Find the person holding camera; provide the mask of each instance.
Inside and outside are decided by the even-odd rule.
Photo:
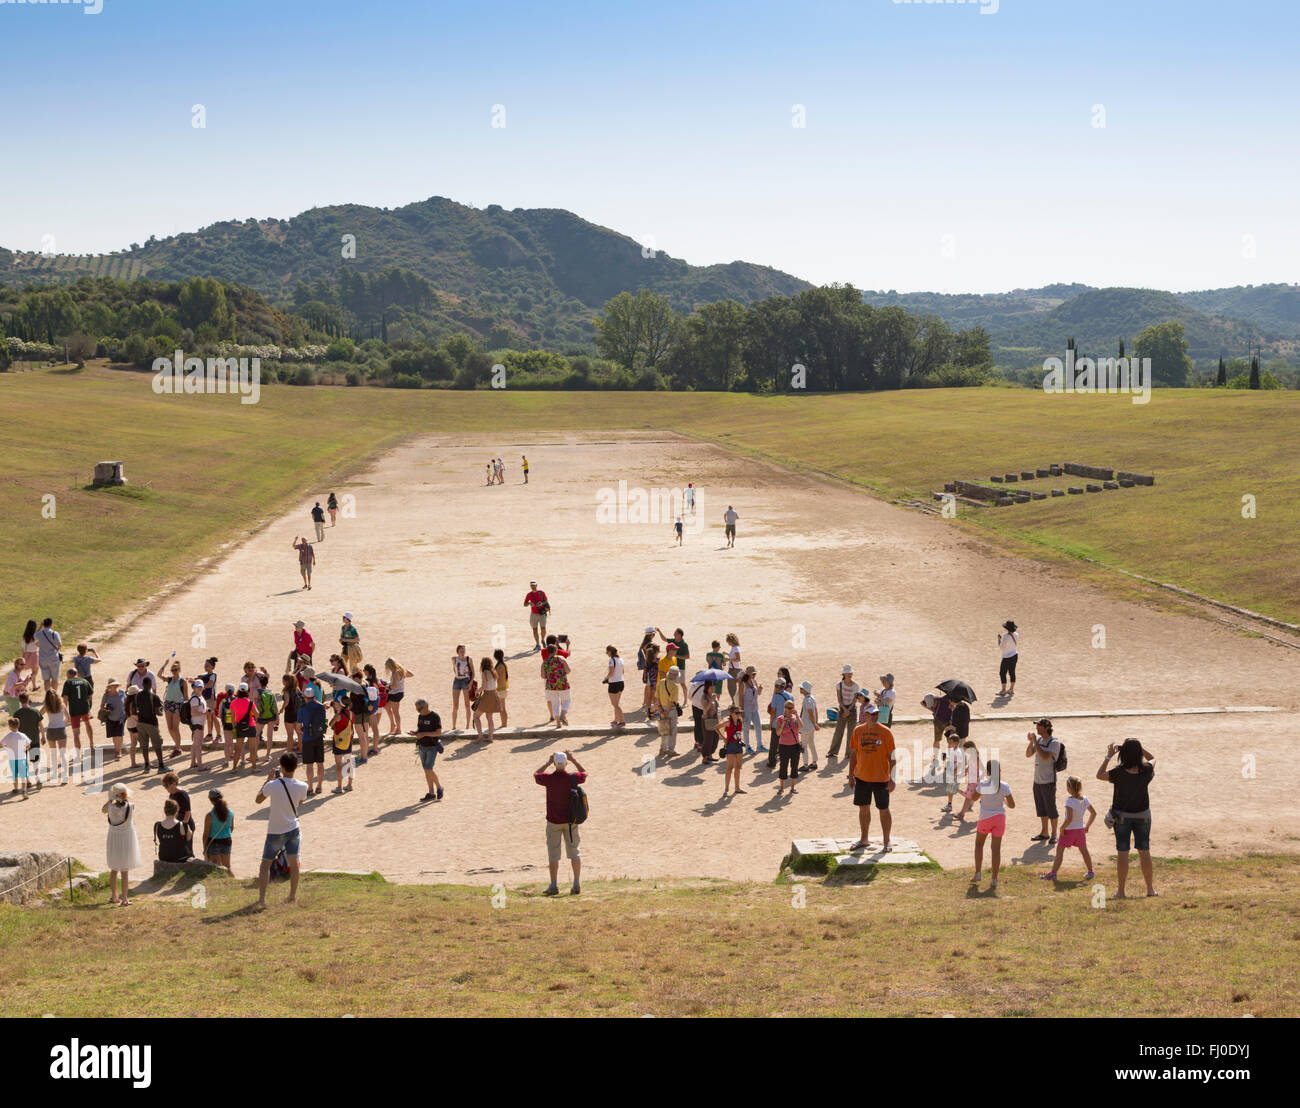
[[[546,632],[547,616],[550,610],[549,602],[545,592],[539,589],[536,581],[530,581],[530,590],[526,595],[523,602],[530,610],[530,625],[535,643],[534,652],[541,651]]]
[[[431,709],[426,699],[415,700],[417,715],[417,729],[412,733],[416,740],[417,751],[426,779],[427,790],[420,802],[441,800],[445,792],[434,769],[438,755],[444,752],[444,746],[441,740],[442,728],[439,715]]]
[[[550,883],[543,893],[548,896],[558,895],[557,879],[562,846],[570,861],[573,875],[571,895],[580,894],[581,853],[579,827],[572,821],[571,796],[574,786],[581,785],[587,780],[587,774],[570,751],[553,754],[534,774],[534,781],[546,789],[546,834]],[[570,773],[565,767],[571,761],[577,772]]]
[[[279,759],[279,767],[273,770],[255,797],[255,802],[259,805],[269,800],[270,808],[262,861],[259,872],[257,908],[265,908],[265,897],[273,862],[282,850],[285,854],[289,872],[290,886],[288,902],[295,902],[299,876],[299,859],[301,843],[301,832],[297,806],[307,796],[308,788],[306,784],[293,778],[299,762],[295,754],[285,752]]]
[[[1114,830],[1117,850],[1116,870],[1118,897],[1125,898],[1131,846],[1137,849],[1148,898],[1158,896],[1153,885],[1153,867],[1150,851],[1151,813],[1149,799],[1149,785],[1154,776],[1154,756],[1145,750],[1137,738],[1127,738],[1121,745],[1111,744],[1097,774],[1097,779],[1110,782],[1113,787],[1112,807],[1103,820]],[[1113,769],[1108,768],[1110,760],[1118,755],[1119,765]]]

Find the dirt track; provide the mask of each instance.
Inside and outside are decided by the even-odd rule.
[[[778,664],[812,682],[824,711],[844,661],[875,686],[878,673],[894,672],[903,714],[940,678],[963,676],[981,695],[976,712],[996,713],[997,628],[1009,616],[1021,626],[1024,645],[1014,711],[1275,704],[1286,714],[1073,722],[1057,730],[1099,813],[1109,805],[1109,787],[1092,780],[1107,742],[1137,734],[1157,756],[1152,847],[1159,856],[1297,847],[1293,741],[1298,703],[1296,653],[1194,617],[1161,613],[1108,596],[1030,562],[998,556],[946,523],[691,442],[647,436],[565,436],[537,433],[526,444],[466,442],[448,434],[409,443],[337,493],[356,495],[356,515],[326,532],[311,593],[301,591],[291,539],[310,530],[309,503],[267,528],[107,645],[97,674],[124,675],[137,654],[159,663],[176,648],[189,676],[213,653],[223,684],[249,658],[281,673],[295,619],[302,618],[327,654],[344,609],[354,613],[368,662],[394,656],[419,675],[409,682],[404,721],[414,722],[413,698],[425,695],[450,724],[450,657],[458,641],[481,657],[503,633],[511,665],[511,723],[542,723],[546,717],[523,601],[530,577],[538,579],[554,606],[550,629],[573,637],[574,723],[604,724],[612,716],[600,680],[606,643],[619,646],[630,673],[643,626],[681,627],[700,664],[711,640],[734,630],[769,694]],[[438,766],[448,794],[441,804],[417,805],[424,783],[411,747],[395,746],[364,768],[355,793],[311,800],[304,814],[306,867],[379,870],[397,880],[487,882],[537,879],[545,868],[542,795],[530,775],[563,739],[549,737],[483,748],[453,742]],[[818,735],[824,768],[790,800],[773,803],[774,781],[759,762],[745,764],[746,794],[720,805],[721,769],[684,760],[646,776],[641,765],[656,741],[639,731],[568,743],[589,771],[593,814],[583,840],[587,877],[692,875],[768,879],[794,837],[854,833],[856,821],[839,766],[826,769],[827,730]],[[103,801],[71,786],[0,804],[0,848],[64,849],[94,868],[104,866]],[[696,482],[703,529],[673,548],[670,523],[598,522],[598,492],[621,481],[645,490]],[[980,749],[996,745],[1020,805],[1009,820],[1007,857],[1037,865],[1046,851],[1025,849],[1035,829],[1023,722],[975,724]],[[902,783],[895,795],[895,834],[915,839],[945,866],[969,866],[971,837],[938,824],[938,788]],[[235,873],[254,873],[265,823],[252,802],[258,782],[246,775],[223,785],[236,813]],[[141,782],[139,825],[161,818],[161,785],[111,764],[107,781]],[[507,486],[485,488],[483,466],[491,452],[507,458]],[[741,516],[737,548],[724,549],[720,514],[732,502]],[[210,783],[229,774],[181,772],[201,812]],[[930,736],[928,726],[899,726],[898,744],[910,753]],[[1105,874],[1113,847],[1099,821],[1091,840]],[[521,485],[520,450],[532,463],[531,485]],[[631,718],[641,690],[630,684],[623,703]],[[204,625],[206,646],[191,647],[195,623]]]

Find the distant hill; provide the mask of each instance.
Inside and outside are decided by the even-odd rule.
[[[342,266],[367,274],[398,266],[428,279],[438,296],[430,317],[438,330],[468,330],[485,339],[510,337],[552,346],[590,341],[592,315],[618,292],[648,288],[665,296],[681,311],[728,297],[745,304],[774,295],[790,295],[810,284],[772,268],[739,261],[723,265],[694,266],[660,251],[645,251],[634,239],[557,209],[505,209],[496,205],[480,210],[440,197],[394,209],[349,205],[313,209],[287,220],[229,221],[162,239],[105,258],[0,254],[0,284],[70,280],[83,273],[174,281],[205,275],[249,286],[277,304],[288,305],[311,299],[318,283],[334,283]],[[355,236],[355,259],[344,259],[344,236]]]
[[[1083,353],[1102,356],[1116,352],[1120,337],[1130,345],[1144,327],[1171,320],[1183,323],[1192,358],[1200,361],[1244,355],[1248,344],[1261,343],[1266,355],[1289,356],[1296,351],[1292,338],[1300,335],[1300,291],[1286,285],[1180,294],[1157,290],[1130,288],[1097,288],[1076,284],[1057,284],[1035,289],[1020,289],[998,295],[864,292],[864,299],[875,306],[898,305],[910,311],[932,312],[954,327],[983,326],[989,333],[997,365],[1018,369],[1037,364],[1048,355],[1062,356],[1067,339],[1073,337]]]

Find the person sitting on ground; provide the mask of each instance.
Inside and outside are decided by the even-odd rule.
[[[192,832],[189,826],[178,818],[178,806],[176,801],[169,797],[164,803],[164,819],[154,824],[153,832],[159,861],[177,863],[188,861],[194,856],[191,845]]]

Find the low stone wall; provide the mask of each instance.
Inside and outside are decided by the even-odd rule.
[[[1113,469],[1089,466],[1076,463],[1064,463],[1064,474],[1100,480],[1113,480],[1115,475]]]
[[[25,852],[0,855],[0,900],[12,904],[21,904],[47,889],[66,883],[68,876],[68,865],[66,856],[52,852]]]
[[[1005,490],[992,488],[972,482],[957,480],[954,484],[956,493],[973,499],[989,501],[997,501],[1005,498],[1007,494]]]
[[[1123,481],[1127,480],[1132,482],[1137,485],[1148,486],[1154,486],[1154,476],[1120,471],[1116,476],[1118,480]]]

